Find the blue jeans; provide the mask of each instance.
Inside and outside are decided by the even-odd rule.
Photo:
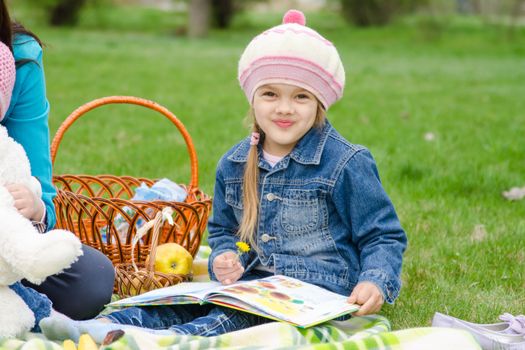
[[[52,303],[47,296],[36,291],[34,289],[23,286],[19,281],[14,284],[9,286],[17,295],[21,297],[31,310],[34,314],[35,318],[35,324],[32,330],[34,332],[40,332],[39,323],[41,319],[49,316],[52,308]]]
[[[100,316],[109,319],[115,323],[131,325],[153,329],[168,329],[173,331],[178,334],[206,336],[215,336],[269,322],[272,320],[243,312],[211,304],[200,305],[196,304],[188,304],[184,305],[173,305],[141,307],[131,307],[114,312],[108,315]]]

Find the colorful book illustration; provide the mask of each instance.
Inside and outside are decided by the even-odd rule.
[[[225,286],[217,282],[188,282],[154,290],[143,294],[123,299],[110,303],[109,306],[114,307],[143,306],[154,305],[197,304],[211,303],[235,309],[291,324],[298,327],[305,328],[357,311],[359,306],[347,302],[347,296],[337,294],[317,286],[286,276],[276,275],[261,279],[241,282]]]

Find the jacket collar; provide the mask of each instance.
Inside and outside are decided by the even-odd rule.
[[[319,164],[321,157],[328,135],[332,129],[331,125],[326,119],[325,124],[322,128],[312,128],[301,138],[289,155],[289,157],[295,160],[296,162],[304,164]],[[237,147],[233,150],[228,159],[235,162],[246,162],[250,147],[250,137],[247,137],[239,143]],[[260,156],[262,150],[261,145],[258,145],[259,154]]]

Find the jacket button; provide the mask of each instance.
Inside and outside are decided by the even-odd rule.
[[[273,193],[269,193],[266,195],[266,199],[269,201],[273,201],[276,198],[274,194]]]
[[[261,236],[261,240],[265,243],[269,241],[272,238],[267,234],[266,233]]]

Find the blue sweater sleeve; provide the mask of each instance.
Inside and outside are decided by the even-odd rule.
[[[49,128],[48,123],[49,105],[46,94],[45,80],[42,57],[42,49],[35,39],[26,35],[18,35],[15,39],[13,45],[14,56],[17,64],[15,85],[10,106],[3,122],[10,136],[24,147],[30,162],[32,174],[42,183],[42,199],[46,207],[47,228],[50,229],[54,227],[56,219],[53,202],[56,192],[52,184],[52,168],[50,156]],[[20,64],[21,60],[26,62]]]

